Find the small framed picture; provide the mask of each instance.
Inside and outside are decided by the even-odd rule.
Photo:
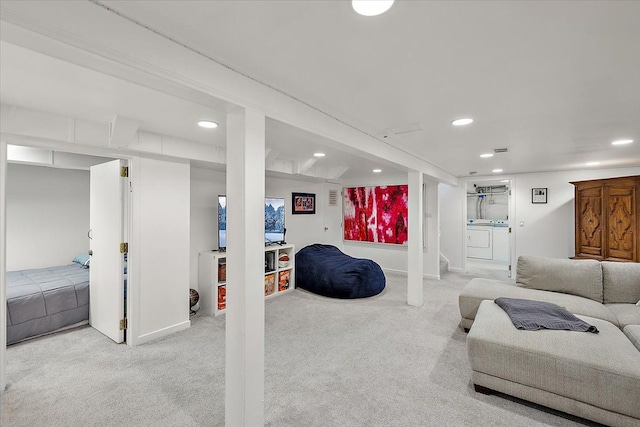
[[[537,204],[543,204],[547,203],[547,188],[532,188],[532,203]]]
[[[292,214],[315,214],[316,207],[315,206],[316,195],[312,193],[292,193]]]

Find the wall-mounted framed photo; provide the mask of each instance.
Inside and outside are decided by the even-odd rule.
[[[316,200],[316,195],[312,193],[292,193],[292,214],[315,214],[316,206],[315,202]]]
[[[535,204],[546,204],[547,202],[547,188],[532,188],[532,203]]]

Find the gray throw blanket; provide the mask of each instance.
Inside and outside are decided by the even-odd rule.
[[[597,333],[599,332],[597,328],[580,319],[562,307],[555,304],[546,302],[531,300],[508,298],[495,298],[495,303],[501,307],[509,316],[512,322],[517,329],[528,330],[537,330],[544,329],[565,330]]]

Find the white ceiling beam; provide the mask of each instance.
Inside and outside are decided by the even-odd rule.
[[[267,166],[274,162],[279,156],[282,153],[279,151],[271,148],[267,148],[265,151],[265,163]]]
[[[297,173],[300,174],[304,174],[311,169],[312,166],[316,163],[317,159],[313,158],[311,158],[301,162],[297,162]]]
[[[135,120],[120,116],[115,115],[109,125],[109,145],[113,147],[120,148],[128,146],[134,139],[139,128],[139,122]]]
[[[331,180],[337,180],[344,175],[349,168],[350,167],[342,166],[338,166],[336,167],[330,168],[327,178]]]
[[[376,132],[371,129],[358,128],[339,118],[341,114],[321,110],[260,82],[190,48],[172,41],[90,2],[73,2],[61,7],[53,2],[44,2],[37,8],[26,7],[22,4],[5,2],[0,6],[3,23],[0,35],[3,40],[52,56],[66,59],[75,51],[71,62],[103,72],[98,65],[104,58],[117,64],[109,67],[114,76],[129,80],[129,74],[147,73],[153,81],[165,80],[168,87],[180,86],[238,105],[264,111],[267,116],[329,139],[333,147],[352,154],[378,160],[383,159],[409,169],[419,171],[440,181],[453,185],[459,184],[457,177],[415,155],[391,145],[376,136]],[[78,48],[70,50],[69,45]],[[164,55],[157,55],[160,50]]]

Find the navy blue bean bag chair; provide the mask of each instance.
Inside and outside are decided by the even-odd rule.
[[[386,279],[382,270],[378,264],[372,260],[355,258],[343,253],[335,246],[319,244],[314,244],[302,248],[295,256],[295,277],[296,287],[304,289],[317,294],[329,297],[348,299],[369,297],[379,294],[385,287]]]

